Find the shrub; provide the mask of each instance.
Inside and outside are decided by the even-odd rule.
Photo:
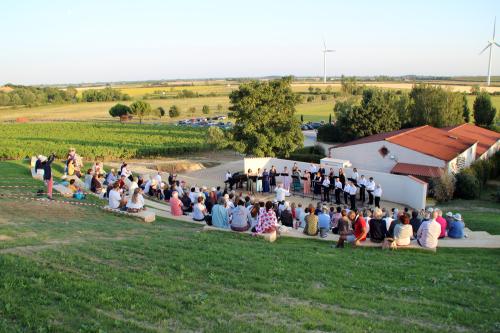
[[[456,174],[456,178],[455,197],[465,199],[474,199],[480,197],[480,182],[477,178],[474,172],[469,168],[467,168]]]
[[[326,124],[318,128],[317,137],[318,141],[327,142],[344,142],[349,140],[349,138],[346,138],[343,134],[339,127],[332,124]]]
[[[321,158],[323,158],[326,156],[324,147],[320,145],[314,145],[316,146],[304,147],[296,150],[290,154],[289,159],[299,161],[313,163],[319,163]]]
[[[205,114],[209,114],[210,110],[209,106],[207,105],[203,105],[202,109],[202,113]]]
[[[309,102],[313,102],[314,100],[314,96],[311,96],[311,95],[307,97],[306,101]]]
[[[180,114],[179,108],[175,105],[171,106],[168,112],[169,113],[169,117],[172,118],[178,117]]]
[[[323,101],[327,100],[327,95],[323,94],[321,96],[321,100]]]
[[[482,92],[477,95],[473,105],[474,117],[476,125],[486,127],[491,126],[494,122],[496,114],[496,108],[493,108],[490,95],[486,92]]]
[[[445,173],[439,178],[434,181],[434,198],[439,202],[446,202],[452,199],[455,189],[455,179],[453,175],[449,173]]]

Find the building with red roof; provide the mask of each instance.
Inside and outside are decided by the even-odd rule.
[[[476,159],[483,159],[487,158],[491,156],[500,150],[500,133],[467,123],[468,124],[464,124],[452,127],[446,128],[447,132],[451,134],[477,141],[478,143],[476,151]]]

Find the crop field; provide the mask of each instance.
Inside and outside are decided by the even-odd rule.
[[[134,98],[141,97],[147,94],[152,94],[156,92],[164,92],[164,95],[169,96],[175,96],[179,92],[183,90],[187,90],[195,92],[201,94],[208,94],[213,93],[219,95],[229,95],[229,93],[238,88],[238,85],[213,85],[209,86],[205,85],[195,85],[193,86],[181,86],[167,87],[169,86],[161,87],[124,87],[126,88],[116,87],[116,88]]]
[[[0,196],[0,302],[0,332],[163,332],[172,331],[241,332],[498,332],[500,312],[500,273],[498,249],[440,249],[435,253],[408,250],[384,251],[374,248],[333,250],[327,242],[300,239],[282,238],[271,244],[254,237],[223,232],[203,232],[200,226],[159,217],[153,224],[144,224],[135,219],[105,212],[96,207],[24,200]],[[1,182],[14,179],[23,184],[33,184],[32,195],[43,184],[30,178],[28,165],[15,161],[0,162]],[[9,194],[25,193],[27,188],[8,189]],[[89,197],[91,204],[97,200]]]
[[[69,147],[74,147],[84,159],[123,159],[147,157],[169,156],[195,152],[211,148],[206,142],[206,131],[202,129],[189,128],[161,125],[77,122],[67,123],[0,124],[0,159],[19,159],[39,154],[47,155],[54,151],[59,157],[65,156]]]

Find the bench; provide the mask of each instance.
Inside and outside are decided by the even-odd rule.
[[[426,248],[422,247],[415,241],[411,241],[410,245],[404,246],[399,246],[394,250],[412,249],[421,250],[425,251],[436,252],[436,249]],[[358,247],[367,247],[382,248],[383,242],[379,243],[376,243],[372,242],[368,239],[359,244]]]
[[[151,223],[155,221],[156,217],[155,213],[147,210],[142,210],[137,213],[132,213],[125,211],[124,211],[117,209],[111,208],[108,206],[104,206],[103,209],[107,211],[122,214],[128,216],[135,217],[140,219],[147,223]]]
[[[250,231],[242,232],[237,232],[230,229],[225,229],[219,228],[212,226],[205,225],[203,228],[204,231],[215,231],[232,232],[240,234],[247,234],[251,235],[252,234]],[[277,233],[276,231],[272,233],[256,234],[255,235],[259,237],[260,237],[269,242],[273,242],[276,241],[277,237]]]

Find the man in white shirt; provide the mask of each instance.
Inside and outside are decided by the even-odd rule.
[[[359,179],[358,183],[360,194],[360,200],[363,205],[366,199],[366,194],[365,190],[367,183],[367,181],[364,175],[361,175],[360,179]]]
[[[113,186],[113,187],[109,193],[108,198],[108,203],[109,207],[114,209],[118,209],[125,206],[126,202],[126,200],[122,198],[121,194],[120,193],[119,184],[117,181]]]
[[[190,193],[189,192],[189,197],[192,203],[194,204],[198,202],[198,198],[200,195],[200,194],[196,189],[195,187],[192,187]]]
[[[356,211],[356,198],[357,188],[354,184],[353,181],[350,181],[349,184],[349,193],[350,205],[350,209]]]
[[[351,180],[356,186],[359,179],[359,174],[357,170],[357,168],[353,168],[350,180]]]
[[[154,178],[159,186],[160,186],[162,182],[162,178],[160,172],[158,172],[155,176]]]
[[[374,200],[373,192],[375,189],[376,184],[375,183],[373,177],[370,177],[369,180],[366,185],[366,191],[368,192],[369,198],[369,205],[373,205],[373,198]]]
[[[342,191],[342,184],[337,176],[335,179],[335,196],[336,204],[339,205],[341,204],[340,199],[340,198]]]
[[[311,173],[313,175],[317,173],[317,167],[313,164],[311,162],[310,168],[309,166],[309,170]]]
[[[347,206],[350,202],[350,193],[351,189],[350,188],[350,182],[348,182],[347,184],[346,182],[344,189],[343,188],[344,194],[344,202]]]
[[[280,202],[285,201],[285,198],[288,193],[289,195],[289,192],[285,189],[283,188],[281,182],[277,187],[275,191],[276,193],[276,201]]]
[[[440,224],[436,220],[437,216],[438,218],[438,214],[435,210],[432,215],[432,220],[422,222],[417,232],[417,241],[419,245],[425,248],[435,249],[438,244],[438,239],[441,232],[441,228]]]
[[[377,184],[373,192],[373,195],[375,199],[375,206],[379,208],[380,208],[380,202],[382,193],[382,189],[380,184]]]
[[[329,177],[325,176],[323,182],[322,181],[323,193],[323,201],[325,202],[329,202],[330,200],[330,196],[329,191],[330,193],[330,182]]]

